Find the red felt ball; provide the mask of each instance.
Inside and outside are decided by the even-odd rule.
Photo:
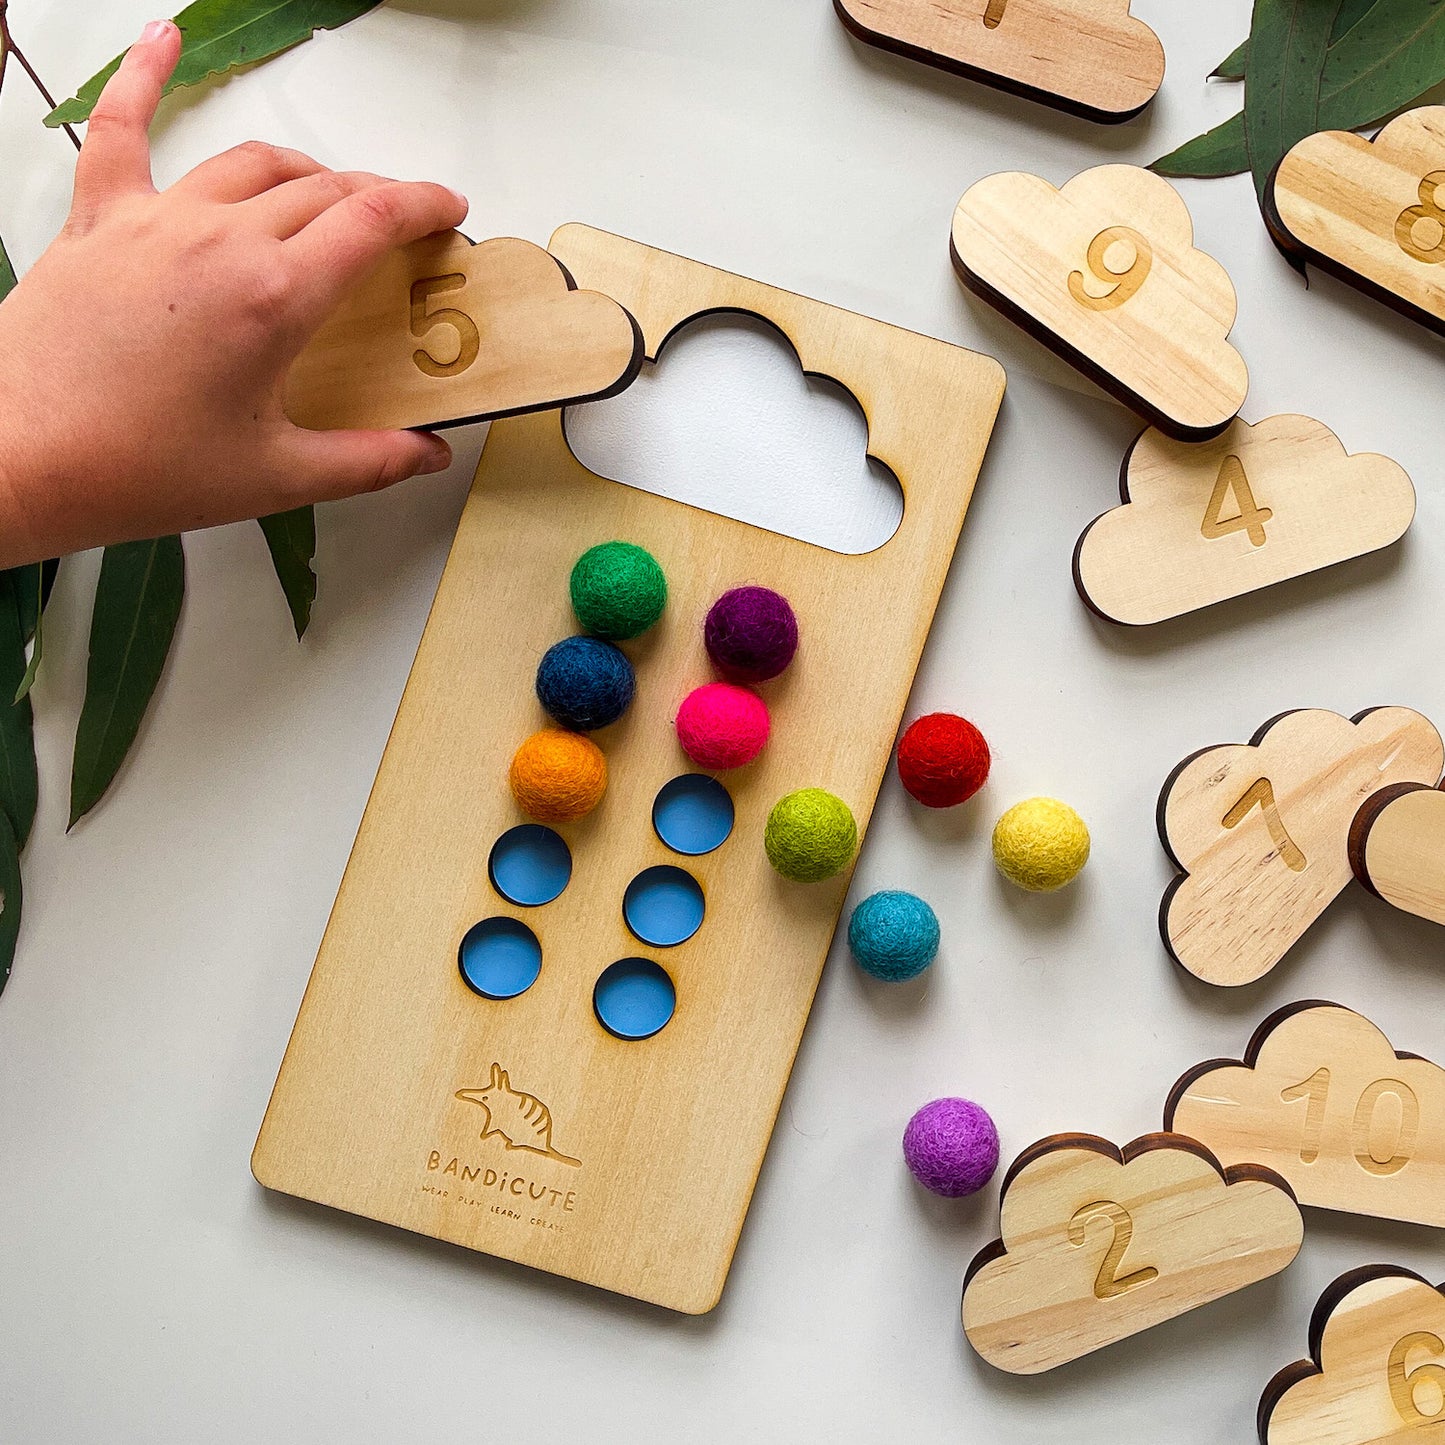
[[[992,761],[988,745],[980,731],[963,717],[947,713],[934,713],[915,720],[906,730],[899,745],[897,762],[900,779],[911,796],[929,808],[945,808],[959,805],[974,795],[986,782]]]

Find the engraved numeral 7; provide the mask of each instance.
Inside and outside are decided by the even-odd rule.
[[[1307,865],[1306,857],[1290,836],[1284,824],[1277,805],[1272,784],[1267,778],[1259,778],[1222,818],[1222,825],[1229,830],[1237,827],[1255,806],[1260,807],[1279,855],[1290,869],[1297,872],[1303,872]]]
[[[1008,0],[988,0],[988,4],[982,21],[986,27],[992,29],[997,28],[1004,18]]]

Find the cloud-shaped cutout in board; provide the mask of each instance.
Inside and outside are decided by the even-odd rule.
[[[1285,1181],[1255,1166],[1224,1170],[1205,1147],[1177,1134],[1159,1134],[1138,1139],[1121,1151],[1105,1140],[1083,1135],[1055,1136],[1027,1149],[1011,1168],[1002,1189],[1001,1238],[976,1257],[965,1278],[961,1317],[968,1340],[986,1361],[1013,1374],[1039,1374],[1281,1272],[1293,1261],[1303,1240],[1303,1220]]]
[[[1164,179],[1136,166],[1113,164],[1084,171],[1058,189],[1037,176],[1018,172],[995,174],[976,183],[960,200],[952,226],[952,256],[963,283],[1161,430],[1182,440],[1207,440],[1224,430],[1237,414],[1248,392],[1248,368],[1228,339],[1238,308],[1234,288],[1222,265],[1193,245],[1193,222],[1181,195]]]
[[[1370,141],[1346,131],[1321,132],[1302,139],[1279,164],[1266,195],[1265,217],[1274,240],[1286,254],[1306,259],[1438,332],[1445,329],[1445,187],[1445,106],[1428,106],[1409,111],[1388,124]]]
[[[643,360],[643,338],[632,317],[618,303],[595,291],[578,291],[566,269],[542,247],[516,238],[498,238],[474,245],[459,232],[448,232],[390,252],[353,295],[327,320],[295,362],[286,381],[285,408],[292,421],[312,429],[434,427],[519,414],[616,394],[636,378]]]
[[[1279,415],[1252,425],[1238,418],[1222,436],[1206,444],[1181,444],[1152,429],[1144,433],[1126,456],[1121,476],[1122,505],[1102,515],[1082,534],[1073,559],[1076,584],[1087,605],[1106,619],[1133,626],[1155,623],[1383,548],[1401,539],[1415,517],[1416,497],[1410,478],[1397,463],[1376,454],[1350,455],[1330,428],[1305,416]]]
[[[1153,29],[1131,13],[1130,0],[955,0],[944,6],[933,0],[834,0],[836,11],[849,31],[868,43],[1104,123],[1120,123],[1138,114],[1157,94],[1166,69],[1163,46]]]
[[[1157,810],[1162,845],[1182,874],[1166,891],[1160,909],[1160,930],[1167,949],[1181,966],[1204,981],[1229,987],[1250,983],[1270,972],[1352,877],[1348,848],[1350,828],[1360,805],[1378,789],[1397,782],[1438,783],[1445,759],[1440,733],[1426,717],[1405,707],[1371,709],[1352,719],[1319,708],[1290,712],[1268,722],[1249,743],[1208,748],[1185,760],[1165,781]]]
[[[1267,1165],[1288,1180],[1303,1204],[1371,1216],[1445,1227],[1445,1068],[1415,1055],[1398,1053],[1382,1032],[1365,1017],[1336,1004],[1309,1000],[1268,1017],[1252,1039],[1243,1061],[1215,1060],[1197,1066],[1176,1083],[1165,1109],[1165,1125],[1199,1139],[1226,1163],[1247,1161]]]
[[[1437,1289],[1412,1271],[1385,1265],[1357,1269],[1340,1277],[1323,1293],[1312,1316],[1309,1334],[1310,1358],[1284,1368],[1266,1387],[1257,1413],[1261,1445],[1382,1445],[1405,1440],[1439,1438],[1441,1432],[1427,1427],[1445,1424],[1445,1285]]]

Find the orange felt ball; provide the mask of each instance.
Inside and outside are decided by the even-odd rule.
[[[588,737],[559,729],[545,729],[528,738],[518,749],[510,766],[509,782],[515,799],[524,812],[541,822],[566,822],[585,816],[599,804],[607,787],[607,763],[602,751]]]

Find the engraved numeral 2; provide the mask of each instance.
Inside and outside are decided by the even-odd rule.
[[[1362,1091],[1353,1115],[1350,1138],[1352,1153],[1358,1165],[1367,1172],[1378,1177],[1389,1177],[1410,1164],[1418,1133],[1421,1112],[1418,1097],[1404,1081],[1379,1078]],[[1308,1099],[1308,1105],[1300,1156],[1302,1164],[1313,1164],[1319,1157],[1331,1082],[1331,1070],[1322,1067],[1307,1079],[1281,1092],[1282,1102]],[[1379,1104],[1386,1095],[1392,1095],[1399,1101],[1400,1119],[1395,1142],[1388,1157],[1381,1159],[1374,1153],[1370,1138]]]
[[[1432,1332],[1418,1331],[1404,1336],[1394,1346],[1388,1359],[1387,1376],[1392,1401],[1399,1416],[1407,1426],[1425,1425],[1445,1417],[1445,1366],[1433,1360],[1421,1363],[1412,1370],[1407,1370],[1408,1357],[1413,1349],[1424,1349],[1436,1355],[1445,1354],[1445,1342]],[[1422,1384],[1431,1384],[1440,1401],[1436,1408],[1428,1413],[1420,1408],[1419,1389]]]
[[[983,19],[983,23],[987,28],[994,29],[998,27],[1004,18],[1008,0],[989,0]]]
[[[1238,826],[1255,806],[1260,807],[1279,856],[1292,871],[1303,872],[1307,865],[1306,857],[1290,836],[1280,815],[1271,781],[1266,778],[1257,779],[1238,801],[1222,818],[1224,828],[1232,829]]]
[[[1239,531],[1246,532],[1252,545],[1257,548],[1265,545],[1267,539],[1264,524],[1273,517],[1272,510],[1256,504],[1248,478],[1238,457],[1231,455],[1224,459],[1201,525],[1202,536],[1211,540],[1225,537]],[[1236,516],[1226,518],[1221,516],[1226,500],[1232,494],[1238,511]]]
[[[1112,1225],[1112,1237],[1094,1284],[1094,1295],[1100,1300],[1113,1299],[1158,1278],[1159,1271],[1154,1266],[1145,1266],[1123,1277],[1117,1273],[1132,1240],[1133,1228],[1132,1218],[1122,1206],[1112,1201],[1098,1201],[1084,1206],[1075,1213],[1069,1224],[1069,1240],[1075,1247],[1085,1244],[1089,1223],[1098,1218]]]
[[[1438,264],[1445,260],[1445,214],[1437,200],[1437,190],[1445,181],[1445,170],[1429,173],[1420,183],[1418,192],[1420,204],[1401,213],[1396,222],[1395,237],[1400,248],[1413,259],[1428,264]],[[1434,222],[1438,234],[1434,243],[1429,249],[1418,245],[1415,236],[1417,225],[1426,221]]]
[[[1092,274],[1098,281],[1110,283],[1110,290],[1102,295],[1093,295],[1086,288],[1082,271],[1073,271],[1068,278],[1069,291],[1075,301],[1091,310],[1106,311],[1122,305],[1134,296],[1144,284],[1152,267],[1152,247],[1142,235],[1128,227],[1114,226],[1101,231],[1090,244],[1087,251],[1087,264]],[[1132,260],[1121,271],[1108,265],[1108,252],[1119,243],[1132,247]]]
[[[413,352],[414,363],[426,375],[434,377],[451,377],[466,371],[477,359],[480,349],[480,338],[477,326],[470,316],[455,307],[429,311],[430,298],[434,295],[462,289],[466,284],[466,276],[458,273],[418,279],[412,286],[410,294],[411,334],[420,340],[439,326],[450,326],[457,335],[457,355],[450,361],[442,362],[423,347]]]

